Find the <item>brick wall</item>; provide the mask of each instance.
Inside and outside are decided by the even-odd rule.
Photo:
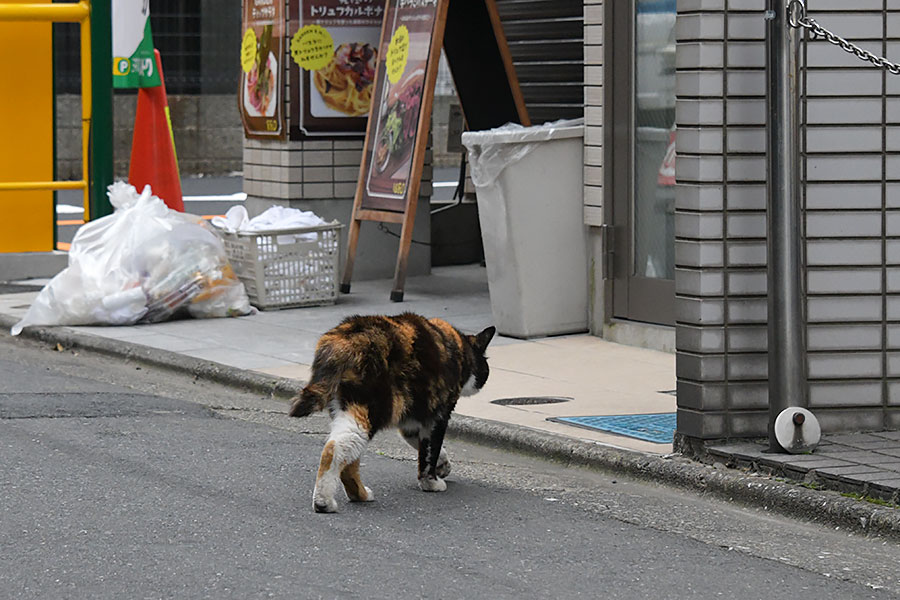
[[[678,435],[704,439],[754,437],[766,434],[767,413],[765,85],[764,0],[679,0],[677,31],[677,149],[676,252],[678,416]],[[900,79],[872,68],[821,39],[804,44],[804,125],[802,135],[805,215],[808,360],[811,407],[826,431],[871,430],[900,427],[900,195],[897,185],[900,175]],[[900,3],[895,0],[807,0],[811,17],[878,54],[898,57],[900,44],[890,36],[900,18]]]

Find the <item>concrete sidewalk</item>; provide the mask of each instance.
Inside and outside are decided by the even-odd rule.
[[[675,412],[675,381],[674,354],[614,344],[586,334],[527,340],[496,337],[488,351],[492,373],[485,388],[476,396],[460,399],[456,413],[501,422],[626,449],[659,454],[670,454],[672,446],[555,422],[548,418],[570,416],[594,416]],[[233,319],[181,320],[155,324],[120,327],[73,327],[74,331],[136,344],[221,364],[225,366],[306,381],[318,337],[349,314],[396,314],[405,310],[443,318],[467,333],[474,333],[493,323],[485,269],[477,265],[435,268],[431,275],[408,279],[403,304],[389,301],[391,281],[355,281],[350,295],[342,295],[336,305],[260,312],[255,315]],[[0,294],[0,314],[21,318],[37,293]],[[493,400],[545,396],[571,398],[565,402],[548,404],[496,405]]]

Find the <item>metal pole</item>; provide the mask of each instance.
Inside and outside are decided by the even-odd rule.
[[[91,46],[92,108],[90,138],[90,213],[92,220],[112,213],[112,207],[106,194],[108,186],[113,183],[114,174],[113,163],[113,125],[112,40],[111,0],[94,0],[91,4],[91,17],[90,28]]]
[[[787,406],[807,406],[807,369],[805,339],[804,294],[802,282],[802,237],[799,135],[799,52],[800,30],[789,25],[789,7],[797,7],[799,0],[767,0],[766,26],[767,88],[767,246],[769,451],[783,451],[774,435],[774,420]]]

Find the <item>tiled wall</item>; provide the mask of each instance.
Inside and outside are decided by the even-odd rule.
[[[767,419],[765,167],[765,95],[764,0],[679,0],[677,66],[678,104],[676,238],[678,434],[703,439],[765,436]],[[810,403],[825,431],[900,428],[900,114],[900,77],[883,73],[823,40],[805,43],[804,126],[801,136],[805,177],[806,270]],[[900,21],[900,0],[808,0],[810,17],[877,54],[900,58]]]
[[[362,140],[331,140],[287,142],[271,142],[263,140],[244,139],[244,191],[250,195],[262,197],[291,199],[304,198],[352,198],[355,192],[361,157]]]
[[[587,225],[599,226],[603,224],[603,134],[604,82],[603,63],[604,59],[603,36],[603,27],[604,11],[603,0],[584,0],[584,114],[585,119],[584,176],[584,218]]]

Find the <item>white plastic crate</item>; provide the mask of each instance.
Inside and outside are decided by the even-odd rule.
[[[260,232],[242,232],[232,233],[220,230],[229,259],[237,275],[244,285],[252,305],[262,310],[331,304],[335,303],[338,293],[338,279],[340,267],[340,239],[343,226],[335,221],[330,224],[312,227]]]

